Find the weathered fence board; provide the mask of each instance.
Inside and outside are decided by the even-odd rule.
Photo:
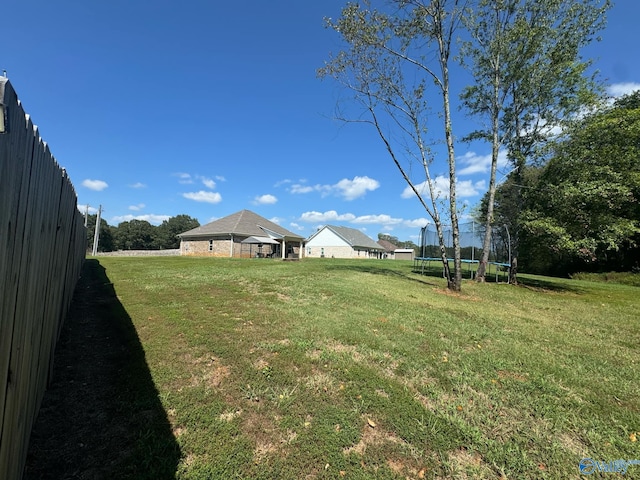
[[[68,177],[55,161],[48,147],[40,138],[37,130],[25,114],[12,86],[5,78],[0,78],[0,108],[5,110],[7,129],[0,136],[0,291],[2,301],[0,311],[0,479],[21,479],[31,430],[39,409],[50,375],[55,347],[85,255],[86,237],[82,216],[77,209],[76,194]]]

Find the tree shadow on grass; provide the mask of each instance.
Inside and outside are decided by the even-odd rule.
[[[417,277],[413,274],[417,273],[413,271],[411,266],[408,266],[406,272],[388,268],[381,268],[380,266],[355,263],[351,264],[336,264],[329,267],[330,269],[341,270],[348,270],[379,275],[383,275],[402,278],[426,285],[435,286],[438,284],[427,281],[426,278],[432,275],[426,275]],[[442,278],[441,273],[439,278]]]
[[[518,275],[518,282],[519,286],[542,291],[567,292],[582,294],[587,292],[587,289],[574,283],[575,284],[569,284],[570,280],[561,279],[555,280],[533,276],[525,275]]]
[[[104,269],[97,260],[86,260],[56,350],[51,384],[44,396],[38,417],[32,431],[23,480],[38,479],[174,479],[180,456],[180,449],[174,438],[166,413],[163,408],[146,362],[144,351],[128,313],[118,299]]]
[[[418,267],[408,266],[406,272],[395,269],[382,268],[376,265],[358,264],[339,264],[333,265],[329,268],[340,270],[348,270],[374,274],[400,277],[426,285],[435,286],[439,286],[437,283],[428,281],[429,278],[443,279],[443,270],[441,266],[430,266]],[[518,275],[518,286],[540,291],[569,292],[578,294],[585,293],[585,289],[581,286],[567,283],[564,279],[552,280],[554,279],[522,274]],[[508,270],[498,272],[498,274],[494,271],[487,272],[486,283],[497,283],[506,284],[508,279]],[[470,274],[469,270],[463,268],[463,281],[467,282],[476,280],[470,278]]]

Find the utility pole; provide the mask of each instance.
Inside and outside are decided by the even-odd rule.
[[[85,228],[87,227],[88,223],[88,222],[89,204],[87,204],[85,208],[84,220],[84,224]]]
[[[93,245],[92,255],[96,257],[97,253],[99,238],[100,227],[101,215],[102,206],[100,205],[98,210],[97,213],[95,229]]]

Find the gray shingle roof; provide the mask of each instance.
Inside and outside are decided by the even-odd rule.
[[[288,239],[298,239],[302,240],[304,237],[291,232],[280,226],[249,210],[243,210],[191,230],[182,233],[177,236],[184,238],[187,237],[204,237],[214,235],[227,235],[231,234],[241,236],[264,236],[271,232]]]

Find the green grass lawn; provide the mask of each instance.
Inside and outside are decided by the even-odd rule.
[[[522,285],[464,283],[462,295],[447,293],[443,279],[411,273],[411,262],[396,261],[307,259],[299,262],[168,257],[99,259],[134,325],[145,352],[147,364],[181,452],[176,479],[251,479],[560,478],[579,478],[578,462],[586,456],[600,461],[640,459],[640,396],[638,287],[624,285],[521,275]],[[627,478],[640,477],[639,465],[629,467]]]

